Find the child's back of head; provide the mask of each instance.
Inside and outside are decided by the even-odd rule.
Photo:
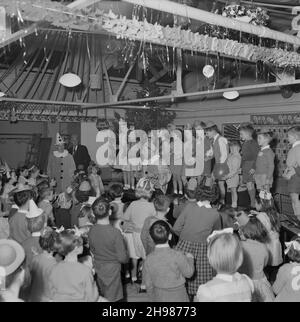
[[[165,244],[168,242],[170,234],[170,226],[166,222],[162,220],[159,220],[152,224],[149,231],[150,233],[150,235],[156,246],[157,245],[161,244]]]
[[[45,227],[45,228],[41,233],[41,235],[39,239],[39,243],[42,249],[47,252],[50,253],[51,253],[54,251],[54,247],[55,241],[58,236],[58,234],[56,231],[49,227]]]
[[[154,207],[157,212],[161,212],[164,213],[168,212],[170,205],[171,201],[169,197],[165,195],[157,195],[153,201]]]
[[[268,233],[266,229],[261,222],[255,215],[251,215],[248,221],[245,225],[241,227],[241,231],[244,237],[247,239],[255,240],[262,243],[267,243],[269,242],[269,238]]]
[[[99,196],[94,202],[92,206],[92,210],[96,220],[100,220],[109,217],[111,211],[109,202],[106,198],[100,197]]]
[[[121,184],[112,184],[109,190],[109,195],[111,196],[112,200],[115,200],[117,198],[121,198],[123,194],[123,188]]]

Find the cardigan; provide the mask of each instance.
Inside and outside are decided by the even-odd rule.
[[[275,154],[274,153],[270,147],[266,147],[261,149],[257,156],[255,170],[255,174],[260,175],[261,175],[265,174],[268,181],[271,182],[273,181],[274,163]]]

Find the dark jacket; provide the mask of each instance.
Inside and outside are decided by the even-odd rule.
[[[91,160],[90,156],[86,147],[87,146],[82,145],[78,145],[76,150],[74,154],[73,151],[73,147],[71,150],[72,155],[73,153],[73,157],[77,170],[79,165],[83,165],[85,171],[87,168],[88,167]]]

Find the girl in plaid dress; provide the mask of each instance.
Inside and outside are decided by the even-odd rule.
[[[213,230],[217,230],[221,228],[221,224],[219,215],[216,209],[213,209],[209,203],[213,201],[214,197],[205,190],[201,190],[198,194],[198,203],[191,203],[186,206],[178,218],[173,227],[174,233],[179,236],[179,241],[176,248],[184,253],[190,253],[194,256],[195,262],[195,271],[193,276],[189,279],[187,279],[187,291],[191,300],[195,296],[200,285],[208,282],[215,275],[213,269],[209,263],[207,255],[207,239]]]

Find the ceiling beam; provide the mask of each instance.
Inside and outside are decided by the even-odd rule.
[[[88,6],[96,4],[102,1],[103,0],[77,0],[67,5],[68,8],[73,9],[82,9],[88,7]]]

